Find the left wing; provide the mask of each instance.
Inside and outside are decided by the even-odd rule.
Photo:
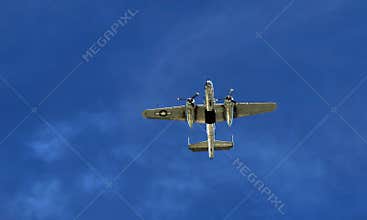
[[[171,120],[178,120],[182,121],[186,120],[185,110],[185,106],[183,105],[181,106],[177,106],[160,108],[152,109],[148,109],[143,112],[143,116],[146,118],[152,119]]]
[[[186,107],[183,105],[179,106],[167,107],[152,109],[148,109],[143,112],[143,115],[145,118],[152,119],[171,120],[186,121]],[[194,122],[199,123],[205,123],[205,107],[202,105],[196,105],[194,110],[195,112],[195,117]]]

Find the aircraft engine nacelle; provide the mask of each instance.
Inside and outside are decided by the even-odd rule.
[[[231,126],[233,120],[234,108],[235,103],[230,99],[225,99],[224,103],[225,111],[225,118],[228,125],[229,126]]]
[[[193,102],[189,101],[187,101],[186,104],[186,119],[189,126],[191,128],[195,120],[195,104]]]

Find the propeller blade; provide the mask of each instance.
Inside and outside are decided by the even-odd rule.
[[[200,94],[201,93],[197,92],[191,97],[193,99],[199,96]]]
[[[193,102],[196,100],[193,100],[201,94],[198,92],[196,92],[192,97],[188,98],[182,98],[178,97],[177,100],[178,101],[188,101]]]

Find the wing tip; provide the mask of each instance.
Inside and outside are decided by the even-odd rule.
[[[142,112],[142,116],[145,118],[149,118],[147,116],[147,110],[145,110]]]
[[[272,102],[271,105],[272,103],[272,109],[273,111],[277,109],[278,105],[276,102]]]

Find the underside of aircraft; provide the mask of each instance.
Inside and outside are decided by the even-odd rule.
[[[208,79],[205,84],[205,99],[204,104],[195,104],[195,98],[199,96],[198,92],[192,97],[185,99],[178,98],[178,100],[186,100],[186,105],[149,109],[148,109],[143,112],[144,117],[150,119],[186,121],[191,128],[194,123],[206,124],[207,140],[199,143],[191,144],[189,140],[188,143],[189,149],[194,152],[208,151],[210,159],[214,158],[214,150],[229,150],[234,146],[233,137],[232,135],[232,141],[223,141],[215,140],[215,123],[227,121],[228,126],[232,126],[233,119],[269,112],[274,111],[277,106],[275,102],[255,102],[251,103],[247,102],[236,102],[232,96],[234,89],[230,90],[228,95],[224,98],[223,103],[215,103],[219,100],[214,97],[214,88],[213,83]]]

